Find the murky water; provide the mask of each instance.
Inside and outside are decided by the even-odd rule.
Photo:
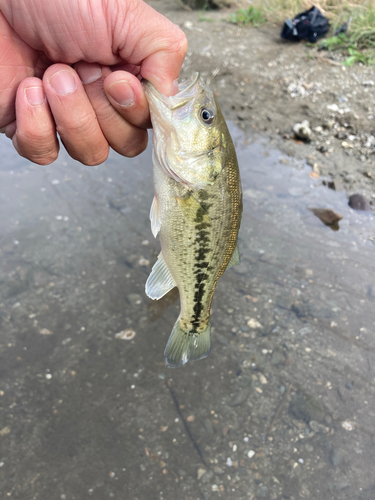
[[[309,169],[260,142],[251,143],[232,126],[237,145],[244,190],[244,212],[240,238],[241,265],[227,271],[220,280],[214,297],[212,354],[205,360],[171,371],[163,365],[163,350],[178,313],[178,296],[174,291],[155,304],[144,295],[144,284],[159,251],[159,242],[152,237],[148,217],[152,196],[151,150],[130,161],[113,154],[103,167],[83,167],[62,153],[54,165],[40,168],[17,156],[7,140],[1,136],[0,204],[0,497],[26,500],[136,499],[140,500],[251,499],[375,499],[375,222],[373,214],[350,210],[344,193],[330,191],[308,175]],[[331,231],[307,207],[329,207],[343,214],[339,231]],[[114,335],[129,328],[135,332],[133,340],[120,340]]]

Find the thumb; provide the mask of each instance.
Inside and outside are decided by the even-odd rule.
[[[186,36],[180,28],[141,0],[129,0],[128,4],[133,3],[135,8],[127,8],[121,30],[117,31],[122,42],[118,47],[118,53],[121,58],[132,64],[140,66],[141,76],[152,83],[161,93],[168,96],[176,93],[177,87],[175,81],[179,76],[187,50],[188,44]],[[126,33],[126,39],[120,36],[123,29]],[[118,26],[119,19],[117,16],[116,25]]]

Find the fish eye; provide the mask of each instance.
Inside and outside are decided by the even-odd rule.
[[[210,124],[214,122],[215,116],[212,110],[206,107],[202,107],[200,111],[200,116],[203,122],[207,124]]]

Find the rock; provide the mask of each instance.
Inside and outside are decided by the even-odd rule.
[[[348,205],[352,208],[356,210],[369,211],[371,211],[371,207],[370,204],[366,198],[360,194],[354,194],[349,197]]]
[[[335,134],[335,136],[340,140],[344,140],[348,137],[347,133],[340,131]]]
[[[268,496],[268,487],[264,485],[263,486],[259,486],[259,487],[256,491],[255,496],[258,498],[267,498]]]
[[[218,466],[214,466],[213,469],[214,473],[218,475],[220,475],[224,474],[224,470],[220,467]]]
[[[242,389],[236,394],[234,395],[228,403],[229,406],[233,407],[238,406],[244,403],[249,398],[251,391],[251,387],[249,384],[249,386]]]
[[[290,403],[289,407],[289,411],[294,417],[307,423],[311,421],[315,421],[319,422],[324,420],[325,414],[324,408],[321,402],[317,398],[311,397],[306,397],[302,395],[296,395]]]
[[[214,429],[212,424],[210,420],[208,419],[204,419],[203,422],[203,427],[205,431],[209,434],[213,434],[214,433]]]
[[[197,472],[197,479],[199,480],[205,475],[207,471],[205,469],[201,468],[199,468]]]
[[[331,119],[324,121],[323,127],[328,130],[332,130],[335,125],[335,120]]]
[[[141,295],[133,293],[127,295],[127,298],[130,303],[130,304],[135,305],[139,305],[142,303],[142,299]]]
[[[293,130],[297,138],[310,142],[312,138],[312,131],[310,127],[308,120],[304,120],[303,122],[295,124],[293,128]]]
[[[337,467],[340,463],[342,460],[342,455],[339,451],[334,448],[333,447],[330,451],[329,456],[329,460],[333,467]]]
[[[213,477],[214,477],[214,473],[212,471],[208,471],[204,475],[203,474],[201,479],[202,483],[206,483],[210,482]]]
[[[331,105],[327,105],[327,109],[331,111],[335,112],[339,111],[339,108],[337,104],[333,104]]]
[[[133,329],[127,329],[115,334],[115,338],[123,340],[131,340],[135,337],[136,333]]]
[[[252,319],[248,320],[247,324],[250,328],[254,329],[259,328],[263,327],[262,326],[259,321],[254,318],[250,318]]]
[[[341,491],[349,487],[350,487],[350,483],[348,481],[344,480],[345,481],[340,481],[335,483],[333,486],[335,490],[340,491]]]
[[[285,356],[284,351],[280,348],[276,347],[273,351],[271,360],[271,364],[275,366],[281,365],[285,364],[286,357]]]
[[[301,85],[297,83],[290,83],[288,87],[288,91],[291,95],[291,97],[295,97],[302,96],[306,95],[306,90],[303,85]]]
[[[336,223],[342,219],[344,217],[339,213],[337,212],[332,209],[326,208],[312,208],[308,207],[308,210],[312,211],[314,215],[320,219],[324,224],[328,225],[332,225]]]

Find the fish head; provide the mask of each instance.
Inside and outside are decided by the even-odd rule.
[[[179,89],[176,95],[167,97],[158,92],[150,82],[143,82],[145,91],[149,104],[154,133],[154,154],[158,162],[167,174],[191,189],[203,189],[214,182],[222,170],[223,150],[225,143],[223,132],[225,127],[225,123],[218,104],[211,89],[205,85],[198,72],[192,78],[179,84]]]

